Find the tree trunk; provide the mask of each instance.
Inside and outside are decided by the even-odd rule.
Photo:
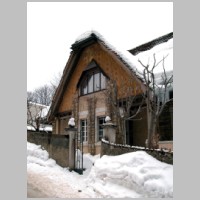
[[[148,114],[148,148],[157,148],[158,142],[156,138],[157,136],[157,122],[156,115],[154,113],[150,112]]]

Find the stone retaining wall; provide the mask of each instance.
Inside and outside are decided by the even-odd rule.
[[[56,135],[49,133],[43,132],[27,131],[27,141],[31,143],[33,143],[39,145],[43,148],[49,153],[49,157],[53,159],[57,162],[57,164],[63,167],[68,167],[69,165],[69,137],[65,135]]]

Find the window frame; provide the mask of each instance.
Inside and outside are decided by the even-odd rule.
[[[81,140],[82,139],[84,143],[87,142],[88,142],[88,133],[87,126],[88,128],[87,123],[87,119],[80,119],[80,130],[81,134],[79,135],[83,135],[82,136]],[[81,123],[84,122],[84,125]]]
[[[101,70],[97,69],[93,70],[95,69],[88,71],[87,70],[86,74],[85,74],[83,79],[80,84],[79,90],[80,92],[79,91],[80,96],[82,96],[90,94],[101,91],[102,90],[106,89],[106,77],[104,73]],[[98,79],[99,79],[98,81],[99,89],[96,88],[95,83],[95,75],[98,74],[99,74]],[[93,90],[89,91],[89,80],[92,76],[92,89]],[[105,80],[103,83],[102,80]]]
[[[101,140],[103,137],[103,128],[99,126],[102,125],[105,123],[105,116],[98,116],[97,119],[97,142],[101,141]],[[100,139],[100,129],[102,133],[102,137]],[[103,123],[101,124],[100,125],[100,120],[103,119]]]

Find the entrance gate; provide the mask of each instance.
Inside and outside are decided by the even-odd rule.
[[[78,130],[75,135],[75,167],[74,171],[75,171],[80,174],[83,174],[83,169],[84,171],[83,166],[83,136],[82,131],[78,132]]]

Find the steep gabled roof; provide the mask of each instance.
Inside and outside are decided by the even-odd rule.
[[[115,54],[118,59],[128,68],[133,75],[137,77],[139,81],[143,82],[143,78],[142,73],[143,67],[139,64],[137,55],[136,57],[129,51],[120,50],[112,45],[104,39],[104,37],[97,32],[95,31],[88,31],[90,32],[86,32],[77,38],[75,42],[73,43],[71,47],[72,51],[71,50],[70,56],[63,72],[62,78],[56,91],[53,98],[50,110],[49,109],[48,117],[53,116],[51,115],[55,112],[59,105],[62,100],[63,92],[64,94],[64,89],[68,83],[70,77],[74,70],[74,66],[76,66],[82,51],[84,48],[96,42],[100,42],[102,44],[110,51]],[[152,48],[155,47],[155,41],[154,43],[152,40],[148,46]],[[158,41],[162,41],[157,39],[157,43],[157,44],[161,44]],[[138,47],[134,49],[142,49]],[[165,36],[163,41],[166,41]],[[171,33],[170,35],[167,37],[171,37]],[[150,45],[150,44],[154,44],[154,46]],[[144,44],[143,47],[145,46],[146,47]]]
[[[126,50],[122,50],[121,48],[113,46],[99,33],[95,31],[88,31],[78,37],[75,42],[72,46],[71,49],[75,51],[81,48],[83,48],[97,41],[99,41],[109,50],[115,54],[122,63],[126,66],[136,75],[138,79],[143,80],[143,78],[140,73],[142,69],[138,64],[137,58],[133,56],[130,52]]]
[[[49,111],[48,116],[49,118],[55,112],[59,105],[62,100],[63,92],[64,94],[64,89],[68,83],[69,82],[69,78],[73,72],[76,65],[78,61],[82,51],[84,48],[96,42],[100,42],[102,44],[108,49],[113,52],[122,63],[130,69],[130,72],[134,72],[132,73],[142,82],[142,78],[138,72],[137,74],[136,64],[135,66],[136,61],[131,61],[130,57],[133,57],[128,51],[123,53],[118,51],[118,50],[107,42],[98,32],[94,31],[89,31],[91,32],[87,32],[79,37],[72,45],[71,47],[72,51],[71,50],[70,56],[63,72],[63,74],[60,82],[58,88],[57,88],[52,101],[51,107]],[[127,55],[124,54],[129,54]]]

